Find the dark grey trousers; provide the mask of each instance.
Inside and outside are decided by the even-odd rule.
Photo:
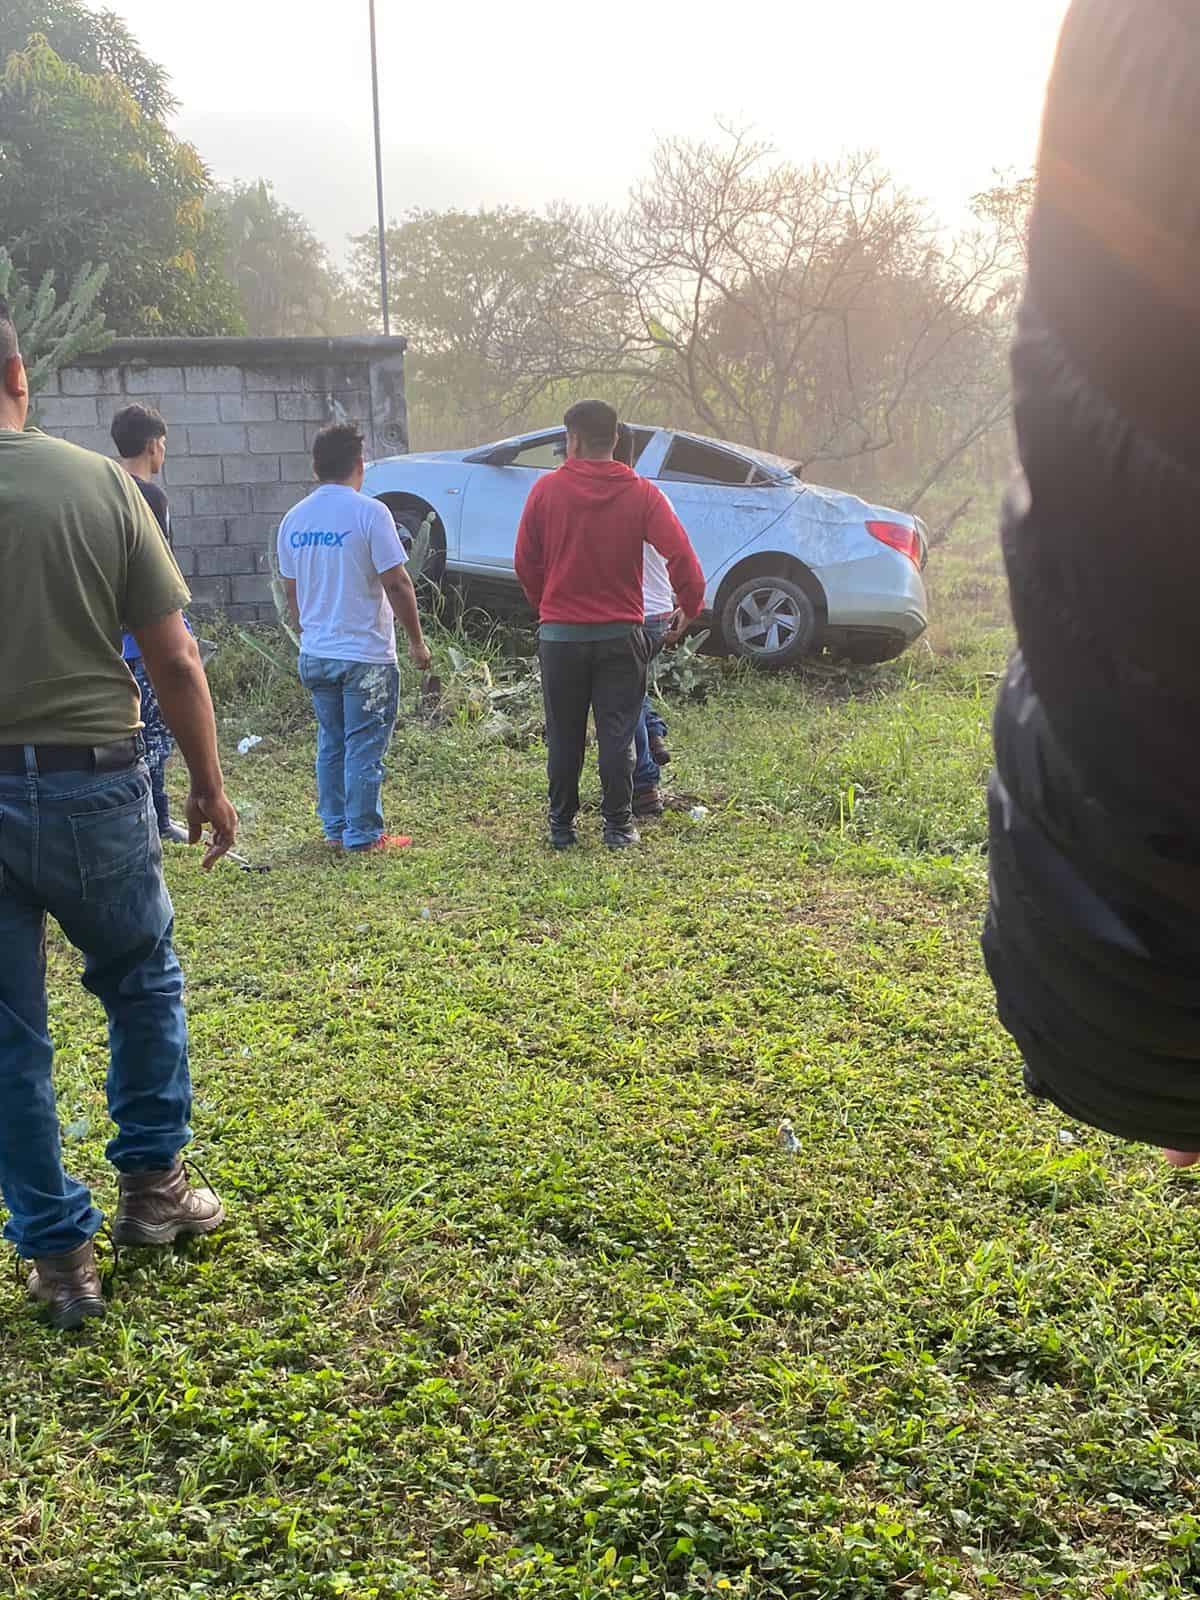
[[[580,807],[579,783],[583,765],[589,712],[595,716],[605,828],[626,828],[631,822],[635,759],[634,738],[644,699],[650,646],[641,626],[631,626],[628,637],[598,640],[542,641],[539,646],[548,751],[549,809],[552,826],[571,826]]]

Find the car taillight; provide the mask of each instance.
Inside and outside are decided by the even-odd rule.
[[[919,568],[921,564],[921,537],[915,528],[892,522],[870,520],[865,525],[868,533],[876,540],[898,551],[907,557]]]

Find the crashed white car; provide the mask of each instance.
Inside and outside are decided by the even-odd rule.
[[[672,503],[705,570],[707,625],[727,650],[765,667],[783,667],[828,647],[854,660],[873,663],[893,658],[922,635],[928,622],[923,574],[928,542],[920,519],[802,481],[784,459],[684,432],[631,425],[634,470],[655,482]],[[562,426],[463,450],[414,453],[375,461],[368,469],[363,490],[388,504],[403,535],[412,536],[432,513],[433,540],[426,575],[462,584],[482,606],[520,602],[513,561],[517,529],[527,495],[540,474],[554,470],[566,453]]]

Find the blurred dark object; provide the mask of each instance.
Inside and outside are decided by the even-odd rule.
[[[1004,1021],[1027,1059],[1026,1080],[1071,1115],[1118,1135],[1181,1149],[1200,1149],[1200,666],[1195,613],[1200,584],[1200,165],[1200,9],[1181,0],[1076,0],[1067,17],[1049,92],[1030,240],[1030,269],[1013,357],[1017,435],[1024,477],[1005,508],[1003,542],[1019,646],[995,712],[996,766],[990,793],[992,894],[983,945]]]

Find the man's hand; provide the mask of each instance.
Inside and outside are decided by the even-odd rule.
[[[683,609],[677,606],[671,614],[663,641],[664,648],[676,645],[683,636],[688,626],[688,619]]]
[[[230,850],[235,843],[238,823],[237,813],[222,789],[213,795],[200,794],[194,790],[189,793],[186,809],[190,845],[195,845],[201,841],[204,824],[210,824],[212,832],[202,863],[202,870],[209,871],[220,857]]]
[[[406,567],[400,564],[380,574],[380,581],[397,620],[403,628],[409,642],[408,651],[411,660],[423,672],[428,670],[432,661],[432,655],[424,638],[415,591]]]

